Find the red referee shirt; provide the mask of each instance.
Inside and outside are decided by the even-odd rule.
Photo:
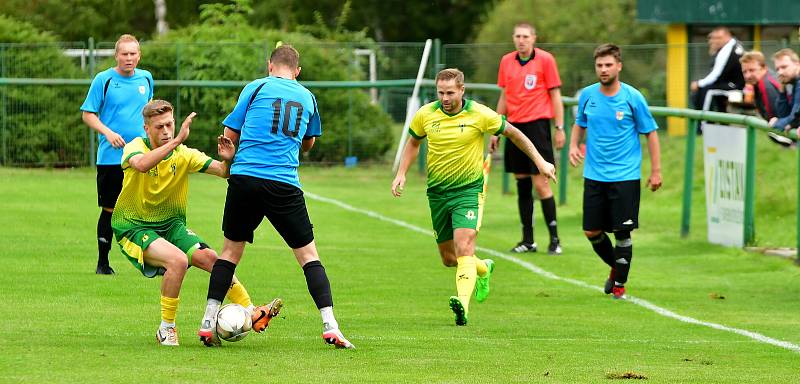
[[[554,57],[550,53],[534,47],[533,57],[523,65],[517,59],[518,52],[514,51],[503,56],[499,67],[497,85],[505,90],[506,102],[506,112],[507,120],[511,122],[523,123],[545,118],[550,119],[554,117],[549,90],[561,86],[561,82]]]

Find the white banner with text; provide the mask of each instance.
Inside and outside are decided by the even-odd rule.
[[[744,198],[746,155],[746,130],[741,127],[711,124],[705,123],[703,127],[705,187],[708,234],[708,241],[712,243],[729,246],[743,247],[744,243],[743,225],[744,221]]]

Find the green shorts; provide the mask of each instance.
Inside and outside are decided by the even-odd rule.
[[[194,233],[191,229],[187,228],[183,222],[177,220],[165,224],[161,226],[155,226],[151,227],[145,226],[136,227],[123,232],[119,232],[115,229],[117,240],[123,254],[143,275],[150,278],[164,274],[165,268],[149,265],[144,262],[144,252],[151,243],[159,238],[163,238],[174,245],[186,254],[188,263],[191,266],[192,254],[201,247],[202,239]]]
[[[441,193],[435,193],[428,190],[428,197],[434,233],[437,243],[442,243],[453,239],[453,231],[457,228],[469,228],[479,231],[481,224],[482,214],[484,202],[484,196],[482,185],[478,184],[477,186],[472,186],[454,191],[448,191]]]

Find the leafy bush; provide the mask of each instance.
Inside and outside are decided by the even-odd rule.
[[[210,4],[202,6],[201,23],[171,32],[152,42],[142,43],[143,58],[140,66],[151,71],[156,79],[197,80],[223,80],[248,81],[265,76],[267,57],[278,40],[290,43],[301,53],[301,68],[300,81],[325,80],[361,80],[360,71],[354,70],[353,48],[369,46],[372,42],[360,35],[362,40],[355,43],[337,43],[331,39],[323,40],[306,33],[256,29],[247,25],[245,18],[247,7],[240,4],[225,5]],[[390,117],[377,106],[370,104],[369,95],[360,89],[312,90],[317,97],[323,124],[323,135],[309,155],[312,161],[341,162],[348,153],[348,148],[362,160],[380,159],[391,146]],[[222,131],[221,123],[234,106],[241,88],[171,88],[156,86],[155,97],[172,101],[178,110],[177,121],[192,111],[198,112],[188,144],[211,154],[216,152],[216,136]],[[349,32],[348,37],[360,36]]]
[[[0,85],[0,107],[2,111],[0,162],[4,165],[67,165],[86,164],[88,156],[89,135],[80,117],[79,107],[86,92],[85,86],[58,87],[25,85]],[[30,24],[0,14],[0,17],[0,52],[0,76],[10,78],[81,78],[81,71],[70,59],[63,55],[62,48],[51,34],[39,31]]]

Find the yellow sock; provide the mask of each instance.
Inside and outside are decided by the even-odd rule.
[[[475,284],[477,275],[475,258],[472,256],[462,256],[457,258],[456,283],[458,296],[464,307],[465,313],[468,312],[468,308]]]
[[[172,298],[166,297],[162,295],[160,298],[161,310],[162,321],[174,324],[176,316],[177,309],[180,299],[176,297],[177,298]]]
[[[251,307],[252,303],[251,299],[247,291],[241,283],[235,280],[234,280],[231,285],[226,295],[229,301],[234,303],[239,304],[246,308]]]
[[[481,277],[485,276],[488,271],[488,268],[485,262],[477,257],[478,256],[473,256],[475,260],[477,275]]]

